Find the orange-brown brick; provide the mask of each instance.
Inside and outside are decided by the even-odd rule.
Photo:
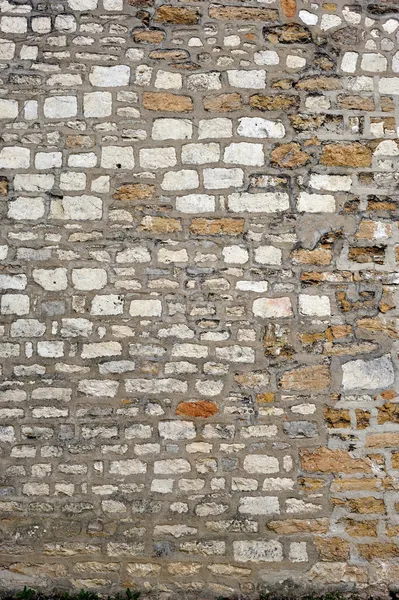
[[[182,416],[193,417],[200,417],[205,418],[210,417],[214,415],[218,412],[218,407],[216,403],[211,401],[201,400],[196,401],[188,401],[179,403],[176,409],[176,415]]]
[[[295,16],[297,8],[297,4],[296,0],[281,0],[281,4],[284,14],[287,18],[292,18]]]

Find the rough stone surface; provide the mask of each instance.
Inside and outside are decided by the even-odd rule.
[[[0,588],[84,588],[107,595],[127,586],[155,598],[257,598],[287,579],[317,591],[377,588],[380,594],[399,586],[399,399],[397,388],[399,337],[399,122],[399,13],[396,1],[224,0],[1,0],[0,5],[0,204],[1,220],[0,241]]]

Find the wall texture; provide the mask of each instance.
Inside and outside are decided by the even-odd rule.
[[[210,3],[204,1],[102,0],[35,1],[0,0],[1,235],[0,256],[2,385],[0,389],[1,513],[1,587],[71,585],[106,590],[128,585],[143,590],[193,592],[207,595],[252,594],[260,587],[289,578],[312,586],[343,583],[356,587],[399,583],[399,409],[394,388],[398,343],[398,188],[399,6],[396,0],[373,3],[280,0]]]

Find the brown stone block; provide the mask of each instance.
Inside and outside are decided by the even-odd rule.
[[[365,559],[370,561],[374,559],[388,559],[397,558],[399,555],[399,548],[396,544],[387,542],[374,542],[370,544],[359,544],[358,547],[359,554]]]
[[[389,432],[385,433],[371,434],[366,437],[366,446],[374,448],[382,448],[395,447],[399,446],[399,433],[395,432]]]
[[[250,97],[250,107],[256,109],[263,111],[282,111],[297,110],[299,107],[299,96],[279,94],[272,95],[255,94]]]
[[[288,23],[288,24],[271,27],[264,27],[263,34],[265,40],[273,44],[308,44],[313,40],[309,29],[306,27],[296,23]]]
[[[327,426],[331,428],[346,428],[350,427],[350,415],[349,410],[339,409],[334,409],[327,406],[324,410],[324,416]]]
[[[386,514],[385,504],[383,499],[376,498],[372,496],[368,496],[370,497],[354,498],[350,499],[346,501],[346,505],[350,512],[354,513],[363,514]]]
[[[293,142],[287,144],[283,144],[275,148],[271,153],[271,162],[282,168],[297,168],[302,166],[311,160],[311,156],[305,152],[301,151],[300,144]]]
[[[259,404],[266,404],[274,402],[275,398],[275,394],[272,392],[269,392],[265,393],[260,393],[256,395],[256,402]]]
[[[363,477],[361,478],[342,478],[334,479],[331,485],[331,491],[334,492],[358,491],[361,490],[375,490],[379,489],[378,485],[380,481],[374,477]]]
[[[165,217],[157,217],[147,216],[142,219],[139,228],[140,230],[153,233],[162,234],[178,232],[182,230],[181,222],[177,219]]]
[[[189,25],[194,25],[198,23],[200,18],[200,15],[198,10],[194,8],[180,7],[164,4],[157,8],[154,17],[154,21],[170,24]]]
[[[343,450],[331,450],[325,447],[320,447],[313,450],[302,449],[301,454],[301,466],[304,471],[310,472],[333,473],[345,473],[349,474],[360,473],[371,473],[371,465],[369,460],[361,458],[352,458],[349,453]]]
[[[238,235],[243,232],[244,224],[245,223],[244,219],[235,219],[229,218],[213,219],[199,218],[197,219],[193,219],[190,226],[191,233],[198,235]]]
[[[80,135],[68,135],[66,138],[66,148],[91,148],[95,146],[96,142],[94,136]]]
[[[326,538],[316,537],[314,540],[315,547],[319,554],[321,560],[326,561],[344,561],[348,560],[350,551],[348,542],[341,538],[336,537],[330,538]]]
[[[318,248],[314,250],[310,250],[302,249],[296,250],[291,253],[291,257],[294,264],[312,264],[320,266],[328,265],[331,263],[332,253],[330,249]]]
[[[267,528],[280,535],[285,535],[315,533],[321,534],[329,532],[329,518],[317,518],[315,519],[287,519],[279,521],[270,521],[266,524]]]
[[[365,97],[354,95],[339,95],[337,99],[339,107],[346,110],[369,111],[375,111],[375,106],[374,101],[372,97]]]
[[[316,478],[310,477],[298,477],[298,483],[299,489],[304,492],[314,492],[321,489],[327,485],[327,481],[323,479]]]
[[[125,184],[118,188],[115,192],[113,196],[116,200],[128,201],[133,200],[133,201],[140,200],[151,200],[153,197],[155,189],[155,185],[136,183],[131,184]]]
[[[349,260],[360,263],[369,263],[373,262],[380,265],[384,263],[385,257],[385,248],[383,247],[371,246],[373,247],[350,247],[348,255]]]
[[[357,429],[365,429],[370,425],[370,421],[371,413],[368,411],[360,409],[356,409],[355,413],[356,415],[356,425]]]
[[[189,57],[189,53],[185,50],[179,49],[158,49],[152,50],[149,54],[149,58],[156,60],[166,60],[171,62],[185,60]]]
[[[7,196],[8,192],[8,182],[7,178],[3,177],[0,177],[0,195],[3,196]]]
[[[279,388],[286,390],[292,390],[303,391],[310,390],[314,392],[326,389],[330,383],[330,375],[328,366],[322,365],[315,365],[313,366],[305,366],[284,373],[279,382]]]
[[[394,339],[399,339],[399,332],[396,320],[392,319],[380,318],[376,317],[374,318],[364,318],[356,320],[356,324],[359,329],[363,330],[367,333],[374,334],[378,334],[380,333],[388,336]]]
[[[378,424],[391,423],[399,423],[399,404],[393,403],[386,403],[382,406],[379,406],[377,410],[378,410]]]
[[[342,85],[340,80],[338,77],[328,76],[321,75],[321,76],[306,77],[298,81],[298,82],[295,86],[296,89],[307,91],[331,91],[335,90],[340,89]]]
[[[324,146],[322,155],[320,161],[320,163],[326,166],[345,167],[371,167],[372,153],[371,149],[359,143],[353,143],[351,144],[329,144]]]
[[[176,415],[182,416],[193,417],[198,417],[207,418],[212,416],[218,413],[218,407],[216,403],[211,401],[201,400],[196,401],[188,401],[179,403],[176,409]]]
[[[271,8],[263,7],[257,8],[234,6],[211,5],[209,9],[209,14],[210,18],[222,20],[233,21],[274,22],[279,21],[279,15],[278,10]]]
[[[263,388],[269,384],[269,375],[265,372],[258,371],[260,372],[256,372],[240,373],[235,375],[234,378],[235,382],[239,385],[251,389]]]
[[[329,271],[327,272],[313,271],[315,272],[306,272],[302,273],[301,277],[301,281],[305,282],[308,284],[315,285],[319,284],[323,282],[338,283],[351,282],[353,279],[353,275],[350,271],[334,272]]]
[[[175,112],[187,112],[193,110],[193,104],[192,99],[188,96],[177,95],[165,92],[144,92],[143,97],[143,108],[154,111]]]
[[[377,537],[377,527],[378,521],[357,521],[353,519],[347,519],[345,523],[345,531],[352,537]]]
[[[296,15],[297,5],[296,0],[280,0],[281,4],[284,14],[287,18],[292,18]]]
[[[240,94],[236,93],[228,93],[224,94],[208,96],[204,97],[203,102],[203,106],[206,111],[219,113],[230,112],[238,110],[241,108],[242,103]]]
[[[399,525],[388,525],[386,528],[386,535],[389,537],[398,537],[399,535]]]
[[[161,44],[165,40],[166,36],[165,32],[160,29],[146,29],[137,29],[133,30],[132,35],[134,42],[138,43],[149,44]]]

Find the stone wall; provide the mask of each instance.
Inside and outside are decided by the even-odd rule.
[[[358,587],[399,583],[399,410],[394,385],[398,345],[398,188],[399,6],[397,0],[338,2],[279,0],[221,2],[141,0],[0,0],[1,119],[0,184],[2,220],[0,255],[2,385],[0,389],[1,515],[1,587],[81,587],[115,591],[122,585],[144,590],[226,596],[239,592],[248,594],[288,578],[315,588],[330,583]]]

